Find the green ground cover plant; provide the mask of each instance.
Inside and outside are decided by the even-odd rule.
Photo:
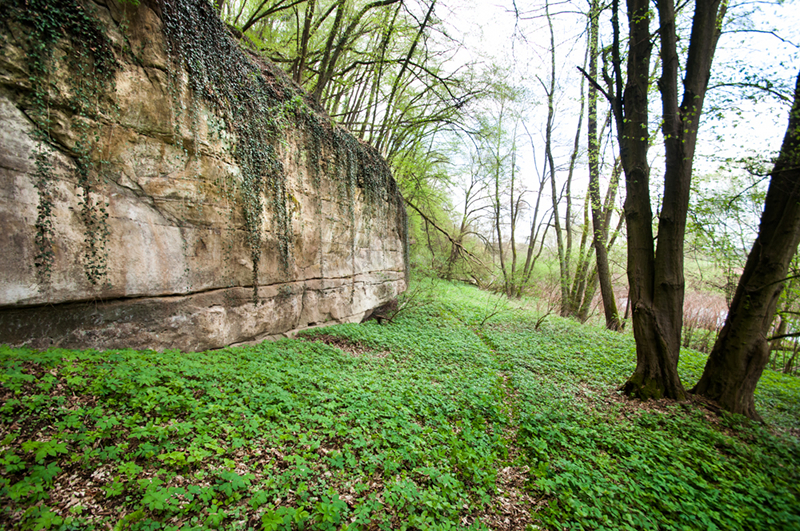
[[[438,283],[424,303],[404,310],[391,324],[342,325],[309,331],[301,338],[200,353],[119,350],[103,352],[54,349],[41,352],[0,347],[0,523],[7,529],[455,529],[795,529],[800,527],[798,417],[800,387],[795,377],[768,371],[758,386],[757,403],[769,426],[754,424],[733,416],[718,416],[699,403],[629,402],[615,392],[634,364],[632,338],[549,316],[542,324],[535,312],[510,306],[497,313],[487,296],[468,286]],[[681,366],[683,381],[692,381],[702,372],[703,355],[686,350]]]

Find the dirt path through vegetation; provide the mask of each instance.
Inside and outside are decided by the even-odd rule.
[[[521,463],[522,450],[517,443],[517,436],[519,425],[518,403],[519,396],[508,375],[503,371],[498,371],[498,383],[502,390],[504,412],[507,416],[508,422],[503,435],[508,450],[507,465],[498,470],[496,492],[489,509],[479,519],[492,529],[507,531],[525,530],[531,526],[535,529],[541,529],[534,524],[533,513],[546,504],[546,499],[537,499],[526,493],[526,486],[529,480],[529,467]],[[475,334],[487,348],[500,365],[501,361],[492,342],[480,329],[475,329]]]

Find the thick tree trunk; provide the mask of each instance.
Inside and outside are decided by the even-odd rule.
[[[679,106],[677,41],[674,0],[657,0],[662,72],[660,83],[665,154],[664,193],[658,228],[658,247],[654,246],[647,151],[649,140],[647,103],[651,45],[649,3],[645,0],[628,0],[629,39],[628,78],[623,95],[613,101],[620,142],[621,158],[626,178],[627,196],[625,206],[628,230],[628,273],[633,326],[637,352],[637,369],[622,388],[626,394],[644,399],[665,397],[682,400],[687,396],[677,373],[680,346],[684,289],[683,262],[684,238],[693,160],[698,125],[724,10],[719,0],[696,2],[683,84],[683,99]],[[615,30],[614,64],[617,95],[621,93],[621,64],[619,58],[619,35]]]
[[[795,98],[787,130],[779,156],[773,169],[757,238],[750,253],[738,285],[725,323],[710,354],[701,379],[692,391],[715,401],[726,410],[756,419],[760,418],[755,409],[754,392],[757,383],[769,359],[769,345],[767,337],[790,264],[800,241],[800,74],[798,74]]]
[[[653,215],[650,203],[649,166],[647,155],[649,144],[648,119],[649,70],[651,54],[649,2],[645,0],[628,0],[628,14],[630,43],[628,55],[628,77],[622,98],[618,98],[615,112],[620,143],[620,153],[626,180],[627,197],[625,203],[625,213],[628,230],[628,274],[637,360],[636,370],[622,389],[625,393],[645,399],[667,397],[683,399],[685,394],[677,374],[677,344],[672,344],[669,328],[659,314],[664,310],[655,307],[653,284],[655,273],[655,250],[652,226]],[[618,32],[615,32],[615,65],[618,97],[621,91],[621,66],[618,54]]]

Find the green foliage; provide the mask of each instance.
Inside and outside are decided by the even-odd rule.
[[[778,435],[738,417],[723,416],[720,420],[699,407],[667,401],[648,402],[641,408],[631,406],[615,390],[635,366],[635,345],[632,338],[559,320],[550,321],[540,332],[533,332],[532,318],[520,313],[513,322],[486,332],[521,394],[519,444],[525,448],[530,466],[537,472],[531,487],[542,495],[554,497],[542,517],[542,523],[555,527],[569,521],[568,529],[792,529],[800,523],[800,515],[795,507],[799,493],[796,487],[800,449],[795,438]],[[788,416],[782,409],[796,411],[800,401],[800,386],[791,378],[768,370],[756,390],[757,407],[777,428],[797,430],[797,417]],[[696,352],[684,350],[679,368],[683,381],[698,381],[706,358]]]
[[[709,286],[722,290],[728,302],[732,299],[740,273],[757,233],[766,194],[767,181],[761,175],[744,173],[741,168],[721,168],[725,173],[724,178],[719,176],[701,177],[694,182],[688,221],[689,250],[696,254],[696,260],[710,261],[718,270],[705,264],[693,276],[712,276],[705,280]]]
[[[17,529],[202,529],[362,529],[378,527],[412,529],[486,528],[480,519],[501,510],[509,492],[499,473],[511,467],[527,471],[518,488],[542,505],[534,515],[539,525],[554,529],[789,529],[797,527],[800,447],[785,431],[798,429],[799,380],[767,370],[756,392],[758,410],[773,424],[772,430],[733,416],[716,417],[699,406],[658,401],[641,406],[620,397],[615,390],[633,368],[633,339],[553,317],[535,330],[538,314],[520,308],[486,317],[492,302],[473,288],[437,282],[436,297],[404,310],[390,325],[349,324],[307,331],[303,338],[197,353],[120,350],[103,352],[54,349],[42,352],[0,347],[0,423],[5,434],[0,446],[0,519]],[[73,491],[90,481],[95,485],[95,502],[72,512],[64,509]],[[704,361],[700,354],[685,350],[680,368],[684,381],[698,378]],[[320,340],[353,347],[347,353]]]

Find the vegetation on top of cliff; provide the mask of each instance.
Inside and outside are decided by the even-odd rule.
[[[389,324],[340,325],[308,332],[305,338],[209,352],[92,351],[0,349],[0,522],[17,529],[348,529],[657,529],[789,530],[800,526],[800,447],[797,443],[800,390],[797,379],[768,370],[756,391],[759,407],[773,427],[749,422],[742,416],[710,413],[702,404],[663,400],[641,403],[625,399],[614,389],[633,367],[633,338],[555,317],[547,317],[464,286],[437,282],[425,304],[411,305]],[[695,377],[702,371],[703,355],[686,349],[679,367],[685,377]]]

